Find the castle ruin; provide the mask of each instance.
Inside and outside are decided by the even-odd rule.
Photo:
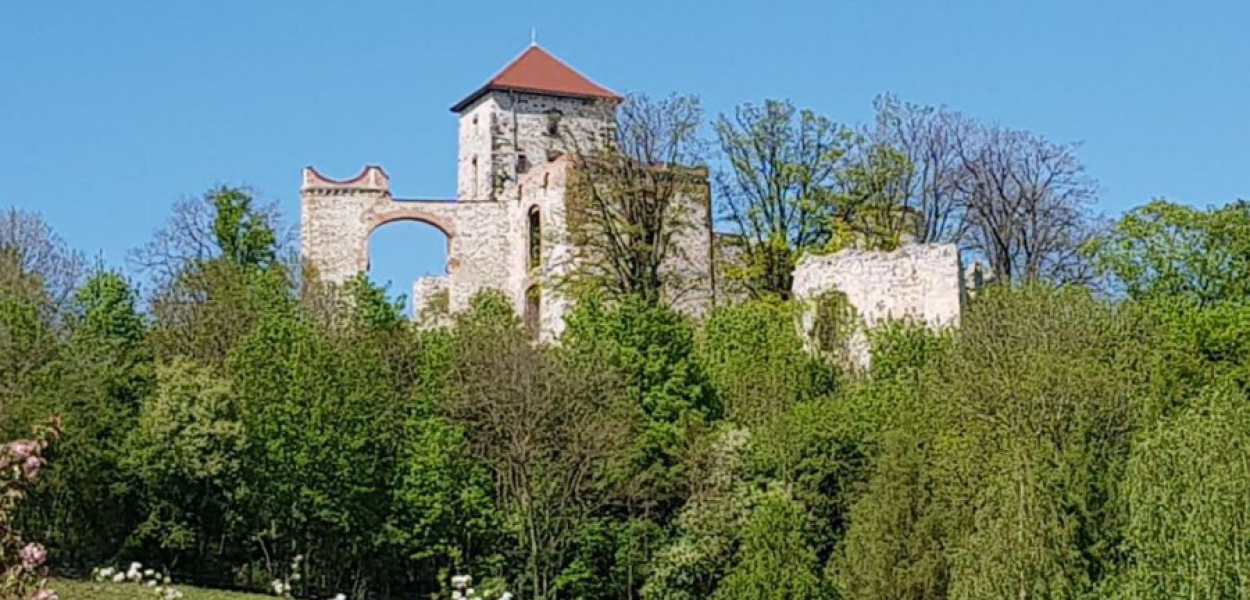
[[[413,285],[413,315],[447,315],[463,310],[478,291],[495,288],[509,298],[542,340],[559,337],[571,302],[551,283],[568,274],[576,256],[566,237],[567,188],[573,161],[563,151],[568,141],[591,146],[611,135],[618,95],[590,80],[534,44],[490,80],[450,108],[459,118],[457,189],[455,200],[409,200],[392,198],[389,175],[379,166],[367,166],[358,176],[347,180],[330,179],[311,167],[304,169],[301,190],[301,240],[303,257],[326,282],[338,283],[369,269],[368,238],[375,228],[394,221],[413,220],[434,226],[448,238],[447,275],[419,278]],[[836,288],[871,322],[890,316],[909,316],[938,326],[957,322],[964,294],[958,252],[950,246],[908,246],[896,253],[847,252],[803,261],[795,272],[795,296],[801,299]],[[666,268],[679,270],[697,285],[671,300],[680,311],[697,316],[726,299],[715,278],[716,253],[706,169],[695,169],[703,192],[684,199],[694,227],[684,228],[676,241],[682,249]]]

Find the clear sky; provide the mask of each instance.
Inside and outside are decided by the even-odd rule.
[[[962,0],[958,2],[808,0],[760,2],[729,0],[540,1],[120,0],[0,1],[0,203],[40,212],[70,244],[117,266],[161,224],[174,200],[222,183],[250,185],[281,205],[289,224],[297,223],[300,168],[312,164],[331,177],[352,177],[365,163],[385,166],[398,198],[449,198],[455,195],[455,119],[448,109],[526,47],[534,26],[541,45],[600,83],[620,92],[697,93],[711,115],[741,102],[784,97],[850,124],[867,120],[874,95],[888,91],[915,102],[947,105],[976,117],[1038,132],[1058,141],[1082,142],[1081,156],[1102,186],[1101,209],[1112,215],[1157,196],[1206,206],[1250,195],[1250,1]],[[444,243],[436,231],[420,224],[392,224],[373,236],[374,278],[404,292],[415,275],[443,272]]]

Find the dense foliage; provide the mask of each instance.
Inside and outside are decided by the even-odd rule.
[[[536,345],[503,296],[484,293],[446,329],[420,329],[380,290],[361,277],[334,291],[285,263],[273,219],[239,190],[214,190],[189,223],[200,223],[193,252],[168,241],[146,299],[119,273],[100,269],[79,279],[41,271],[73,260],[29,261],[28,243],[43,256],[72,256],[33,215],[9,215],[31,229],[0,246],[0,433],[13,440],[56,413],[64,424],[36,486],[13,522],[26,538],[46,545],[52,565],[70,571],[140,560],[191,584],[258,589],[283,581],[296,596],[409,597],[445,592],[448,574],[472,571],[482,587],[507,588],[522,598],[713,600],[757,599],[1235,598],[1250,598],[1250,266],[1246,203],[1205,210],[1157,202],[1132,212],[1087,251],[1121,295],[1037,283],[980,289],[956,330],[935,332],[899,321],[869,330],[873,359],[867,371],[844,371],[807,347],[795,324],[802,307],[772,296],[718,308],[697,323],[650,298],[613,294],[582,298],[558,345]]]

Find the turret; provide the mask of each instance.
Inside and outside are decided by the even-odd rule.
[[[620,96],[588,79],[537,45],[532,45],[485,84],[450,109],[460,116],[457,198],[461,200],[494,200],[522,174],[531,168],[551,161],[574,148],[588,148],[602,142],[615,122],[615,108],[621,100]]]

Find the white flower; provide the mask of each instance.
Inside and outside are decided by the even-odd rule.
[[[146,577],[152,577],[155,573],[156,572],[152,569],[145,569],[142,574]]]
[[[345,594],[340,593],[335,596],[334,596],[332,600],[347,600],[347,598]]]
[[[116,583],[120,583],[126,581],[126,574],[118,572],[112,576],[112,581]]]
[[[456,575],[451,578],[452,586],[456,588],[462,588],[468,586],[471,581],[471,577],[467,575]]]
[[[500,600],[512,600],[513,597],[511,593],[506,591],[500,596]]]

